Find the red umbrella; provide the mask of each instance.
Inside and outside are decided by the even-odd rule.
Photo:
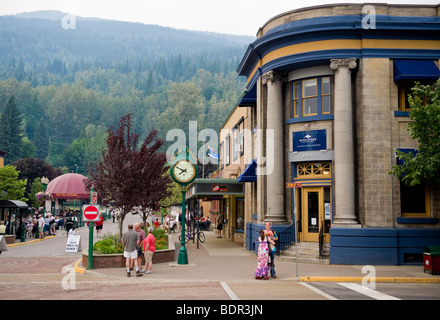
[[[85,176],[75,173],[69,173],[57,177],[50,182],[47,187],[47,192],[51,193],[54,199],[90,199],[90,192],[86,190],[84,183]]]

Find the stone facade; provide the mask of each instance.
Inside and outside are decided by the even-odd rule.
[[[401,60],[413,62],[415,69],[420,61],[428,63],[433,72],[427,77],[416,72],[402,75],[404,79],[428,78],[434,81],[439,73],[440,43],[437,36],[440,28],[432,18],[440,17],[440,6],[430,5],[338,4],[304,8],[281,14],[269,20],[258,30],[257,39],[249,48],[238,68],[239,74],[247,77],[249,91],[256,86],[255,106],[248,108],[249,127],[255,131],[252,137],[252,158],[258,159],[258,168],[269,164],[269,171],[258,174],[255,182],[246,183],[246,221],[257,226],[269,221],[282,232],[293,223],[301,241],[318,241],[318,232],[324,234],[324,242],[330,241],[330,260],[339,261],[339,257],[352,256],[354,261],[363,251],[362,237],[371,237],[368,246],[379,246],[370,259],[382,262],[386,260],[379,247],[383,247],[381,229],[389,236],[401,239],[391,250],[398,258],[389,261],[403,263],[421,252],[422,243],[439,243],[440,191],[432,186],[427,185],[425,191],[426,207],[424,213],[407,213],[403,208],[404,189],[397,178],[388,173],[396,162],[395,148],[417,149],[417,141],[412,140],[406,127],[410,121],[407,111],[401,105],[406,80],[397,80],[397,66]],[[339,228],[359,229],[359,231],[338,231]],[[424,229],[429,229],[429,238],[423,238]],[[360,237],[351,244],[351,240],[356,234]],[[254,247],[249,238],[248,248]],[[353,248],[355,241],[360,247]]]

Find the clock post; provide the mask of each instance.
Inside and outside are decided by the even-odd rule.
[[[186,216],[186,207],[185,196],[187,191],[187,187],[190,183],[196,179],[198,171],[195,158],[188,150],[186,146],[182,147],[180,152],[178,152],[171,165],[170,170],[171,177],[181,188],[182,197],[182,201],[181,238],[181,247],[179,251],[178,262],[179,265],[184,265],[188,264],[188,259],[187,250],[185,246],[185,238]]]
[[[182,215],[181,224],[182,222],[181,231],[181,246],[179,251],[178,262],[179,265],[184,265],[188,264],[188,259],[187,250],[185,246],[185,237],[186,217],[186,208],[185,197],[187,189],[186,186],[181,185],[182,201]]]

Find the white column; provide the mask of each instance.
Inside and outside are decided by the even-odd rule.
[[[335,148],[334,175],[335,213],[333,226],[338,227],[360,227],[357,221],[355,211],[355,187],[354,164],[354,147],[352,90],[351,71],[357,66],[355,57],[348,59],[331,59],[330,67],[335,70],[334,113],[334,134]]]
[[[282,75],[270,71],[262,77],[263,84],[267,84],[267,108],[266,112],[267,118],[267,128],[265,136],[266,152],[266,171],[267,175],[266,179],[267,209],[265,220],[275,223],[283,223],[287,221],[284,210],[284,143],[283,134],[284,130],[283,115],[283,110],[282,87],[283,79]]]

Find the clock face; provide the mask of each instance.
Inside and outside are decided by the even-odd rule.
[[[195,176],[196,172],[195,168],[193,164],[187,160],[179,160],[174,166],[174,171],[173,169],[174,176],[178,181],[183,183],[190,182]]]

